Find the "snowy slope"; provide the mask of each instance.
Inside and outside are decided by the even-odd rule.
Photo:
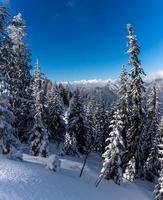
[[[56,173],[45,169],[45,166],[30,158],[30,156],[24,155],[24,159],[27,160],[22,162],[8,160],[5,156],[0,156],[0,200],[67,200],[139,200],[152,200],[152,195],[153,185],[149,183],[141,181],[137,181],[136,183],[124,183],[120,186],[116,185],[111,181],[104,180],[97,189],[94,184],[100,169],[101,165],[101,160],[94,155],[89,158],[87,166],[82,178],[79,178],[79,172],[81,167],[81,163],[82,159],[69,157],[62,157],[61,172]]]

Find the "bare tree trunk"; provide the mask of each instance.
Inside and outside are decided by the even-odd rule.
[[[86,164],[89,154],[89,152],[88,152],[85,157],[83,165],[80,173],[80,178],[82,175]]]
[[[97,188],[98,186],[102,180],[103,178],[103,176],[102,176],[98,178],[95,184],[96,186]]]

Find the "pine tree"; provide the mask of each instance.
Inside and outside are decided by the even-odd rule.
[[[8,153],[14,148],[12,147],[16,148],[20,145],[17,139],[14,134],[15,132],[13,125],[15,118],[11,105],[11,101],[13,100],[13,97],[11,93],[11,76],[10,78],[11,73],[12,59],[13,58],[10,53],[10,44],[11,44],[8,39],[9,39],[5,31],[6,19],[9,16],[6,8],[4,7],[0,7],[0,152],[3,153]]]
[[[160,142],[158,146],[159,150],[158,153],[160,165],[160,170],[161,170],[159,174],[158,184],[156,186],[154,192],[155,196],[155,200],[162,200],[163,198],[163,127],[161,127],[161,135]]]
[[[63,102],[65,106],[69,106],[69,91],[67,87],[65,87],[61,82],[58,87],[59,92],[63,100]]]
[[[68,118],[67,132],[65,138],[64,146],[64,150],[66,154],[72,154],[85,153],[85,149],[86,143],[85,145],[86,139],[86,133],[85,116],[83,106],[81,102],[79,89],[78,91],[78,88],[74,93],[73,97],[71,100],[70,104],[70,108]]]
[[[50,90],[48,92],[48,99],[47,97],[48,105],[48,129],[52,140],[62,141],[64,137],[65,129],[65,123],[63,119],[63,109],[64,111],[62,99],[58,90],[55,85],[52,85]]]
[[[142,132],[145,113],[142,103],[143,98],[143,94],[145,90],[143,84],[142,75],[145,75],[143,68],[141,68],[141,63],[139,59],[138,60],[138,56],[140,52],[140,47],[137,43],[137,40],[135,35],[134,34],[132,25],[128,24],[127,27],[129,35],[128,36],[129,41],[128,44],[128,53],[130,54],[130,58],[129,63],[132,68],[130,74],[129,73],[131,80],[130,79],[131,99],[131,104],[132,102],[131,111],[131,126],[128,131],[127,133],[128,147],[128,162],[133,156],[135,157],[136,165],[136,175],[142,168],[141,164],[140,143],[140,139]]]
[[[41,118],[43,124],[46,125],[47,125],[47,118],[48,112],[47,107],[47,81],[44,74],[42,73],[40,63],[39,65],[39,60],[37,59],[35,67],[35,71],[34,71],[32,84],[33,96],[36,102],[38,102],[36,106],[37,106],[37,110],[39,111],[39,114]]]
[[[123,175],[123,177],[127,180],[132,182],[135,178],[136,170],[136,162],[134,157],[132,157],[129,162],[128,162],[124,172]]]
[[[31,136],[30,137],[31,145],[30,150],[31,148],[31,154],[37,156],[37,155],[45,157],[48,155],[48,144],[49,142],[48,137],[48,133],[47,129],[43,123],[43,119],[42,110],[44,106],[44,92],[42,88],[42,84],[44,80],[42,77],[42,75],[39,63],[37,61],[35,70],[33,78],[33,93],[35,104],[35,121]]]
[[[109,135],[109,136],[106,141],[109,144],[106,146],[106,150],[104,154],[103,155],[104,160],[103,165],[103,169],[102,167],[101,173],[97,182],[97,186],[102,179],[102,178],[111,179],[113,179],[116,184],[120,184],[122,177],[121,159],[123,154],[124,148],[124,144],[122,136],[123,125],[121,113],[118,109],[114,114],[113,119],[111,122],[110,128],[112,129],[112,130]]]
[[[18,15],[14,16],[10,23],[8,27],[9,38],[11,39],[12,45],[12,51],[14,55],[14,62],[12,66],[14,67],[12,75],[12,78],[15,80],[13,84],[14,97],[14,101],[12,102],[12,106],[14,110],[15,118],[16,116],[14,126],[18,136],[22,142],[27,142],[32,129],[33,123],[34,117],[33,119],[32,105],[31,82],[31,78],[30,71],[31,67],[30,62],[30,54],[26,44],[25,41],[26,32],[25,31],[25,24],[22,18],[22,15],[19,13]]]
[[[160,178],[158,179],[158,183],[155,188],[154,192],[155,198],[153,199],[158,200],[162,200],[163,198],[163,169],[160,174]]]
[[[127,94],[127,74],[126,69],[124,64],[122,67],[120,83],[119,96],[120,100],[119,101],[120,106],[123,113],[126,113],[127,116],[127,110],[126,112],[127,106],[127,96],[126,98]]]
[[[35,119],[35,125],[34,125],[30,139],[31,142],[30,147],[30,153],[35,156],[47,157],[48,155],[48,146],[49,142],[48,138],[48,134],[47,130],[43,124],[39,115],[40,114],[36,112]]]
[[[143,157],[145,158],[147,157],[146,162],[144,168],[145,174],[145,178],[153,182],[155,174],[156,175],[158,175],[159,168],[158,151],[158,146],[160,139],[160,128],[159,130],[160,121],[159,102],[156,91],[156,87],[154,86],[150,95],[148,99],[149,99],[148,102],[147,126],[144,141],[145,139],[145,148],[143,149],[143,153],[144,151],[146,155]]]
[[[108,135],[109,131],[109,113],[107,108],[104,103],[104,101],[102,98],[99,103],[95,103],[94,107],[95,107],[93,111],[94,112],[93,121],[94,119],[95,133],[95,144],[94,144],[96,152],[98,152],[100,154],[104,153],[105,149],[105,145],[106,145],[105,141]]]
[[[15,119],[15,117],[12,111],[12,109],[10,103],[10,102],[12,98],[9,85],[7,83],[6,79],[0,77],[0,153],[8,153],[11,151],[12,147],[19,148],[20,145],[17,139],[14,134],[15,132],[15,131],[12,125]]]
[[[86,136],[86,147],[87,151],[93,151],[95,150],[97,145],[95,144],[97,143],[96,140],[96,129],[94,109],[95,109],[93,103],[91,99],[85,106],[85,120],[87,129]]]
[[[125,65],[123,65],[122,68],[120,84],[119,95],[119,107],[122,113],[123,113],[123,117],[124,127],[122,135],[125,143],[125,146],[127,146],[127,141],[126,134],[129,127],[129,119],[130,107],[129,102],[128,85],[127,73],[126,70]]]

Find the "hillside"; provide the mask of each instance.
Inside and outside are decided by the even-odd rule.
[[[24,155],[24,161],[21,162],[8,160],[5,156],[0,156],[0,200],[66,200],[91,200],[89,199],[98,200],[124,200],[128,199],[133,200],[151,200],[152,198],[153,185],[150,183],[142,181],[135,181],[135,183],[124,182],[122,185],[118,186],[114,182],[110,181],[109,182],[104,180],[97,189],[95,186],[95,182],[97,178],[100,168],[101,163],[100,159],[94,153],[89,159],[85,170],[82,178],[79,178],[79,173],[81,168],[82,158],[66,157],[61,157],[61,171],[56,173],[51,171],[47,170],[44,165],[36,163],[31,163],[34,162],[29,155]]]

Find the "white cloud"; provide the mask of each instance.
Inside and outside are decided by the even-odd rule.
[[[156,79],[163,79],[163,70],[159,70],[161,71],[154,72],[148,75],[145,79],[147,81],[152,81]]]

